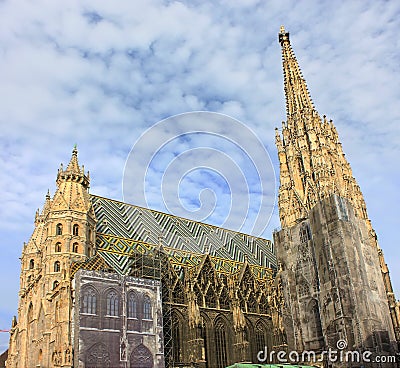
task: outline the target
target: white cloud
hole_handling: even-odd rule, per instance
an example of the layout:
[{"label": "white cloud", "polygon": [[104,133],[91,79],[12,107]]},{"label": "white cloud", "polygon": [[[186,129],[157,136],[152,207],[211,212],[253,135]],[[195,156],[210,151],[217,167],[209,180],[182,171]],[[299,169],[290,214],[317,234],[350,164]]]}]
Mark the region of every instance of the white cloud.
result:
[{"label": "white cloud", "polygon": [[[67,162],[73,145],[78,144],[80,161],[91,171],[93,193],[120,199],[122,195],[121,184],[125,160],[133,144],[145,130],[160,120],[175,114],[195,110],[208,110],[225,113],[243,121],[266,144],[275,164],[274,129],[285,118],[280,49],[276,36],[282,22],[290,32],[293,46],[319,112],[333,119],[356,177],[366,198],[368,210],[386,255],[398,296],[400,272],[396,267],[400,260],[396,247],[399,218],[395,204],[400,202],[398,163],[400,137],[398,103],[400,96],[398,65],[400,42],[396,36],[399,26],[400,3],[381,1],[323,2],[313,0],[303,1],[167,2],[156,1],[112,2],[97,1],[58,3],[44,0],[33,3],[23,0],[0,2],[2,21],[0,25],[0,162],[2,169],[0,208],[2,239],[2,248],[8,251],[1,260],[0,277],[15,280],[14,289],[2,286],[2,293],[9,302],[1,304],[0,321],[4,324],[16,307],[20,248],[30,235],[35,209],[42,205],[48,186],[54,193],[56,172],[60,161]],[[151,182],[150,195],[157,199],[158,186]],[[270,230],[278,225],[277,214],[271,220]],[[223,218],[223,208],[216,208],[216,216]],[[181,193],[190,198],[190,188],[184,188]],[[175,149],[185,148],[189,143],[180,143]],[[192,186],[197,199],[199,186]]]}]

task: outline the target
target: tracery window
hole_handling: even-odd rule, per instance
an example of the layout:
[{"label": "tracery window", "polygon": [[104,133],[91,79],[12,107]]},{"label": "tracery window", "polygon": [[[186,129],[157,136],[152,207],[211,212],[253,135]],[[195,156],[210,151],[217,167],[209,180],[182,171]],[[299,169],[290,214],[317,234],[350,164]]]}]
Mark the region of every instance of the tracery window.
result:
[{"label": "tracery window", "polygon": [[63,229],[62,224],[60,223],[56,225],[56,235],[62,235]]},{"label": "tracery window", "polygon": [[79,234],[79,225],[75,224],[73,226],[73,234],[74,236],[78,236]]},{"label": "tracery window", "polygon": [[137,318],[137,303],[138,305],[137,299],[137,295],[134,293],[130,293],[128,299],[128,318]]},{"label": "tracery window", "polygon": [[74,244],[73,242],[73,251],[74,253],[78,253],[79,249],[79,244],[75,242]]},{"label": "tracery window", "polygon": [[61,252],[62,247],[61,249],[61,243],[59,242],[58,241],[55,245],[55,252]]},{"label": "tracery window", "polygon": [[109,316],[118,316],[119,314],[119,301],[117,293],[113,290],[109,292],[108,291],[106,303],[106,314]]},{"label": "tracery window", "polygon": [[218,320],[215,325],[215,334],[216,352],[217,364],[217,368],[224,368],[228,365],[227,362],[227,356],[226,329],[224,323],[220,320]]},{"label": "tracery window", "polygon": [[83,293],[82,304],[82,313],[93,314],[97,314],[97,293],[91,288],[86,288]]},{"label": "tracery window", "polygon": [[143,307],[143,318],[146,319],[152,319],[152,310],[151,301],[149,297],[149,296],[146,295],[144,298]]}]

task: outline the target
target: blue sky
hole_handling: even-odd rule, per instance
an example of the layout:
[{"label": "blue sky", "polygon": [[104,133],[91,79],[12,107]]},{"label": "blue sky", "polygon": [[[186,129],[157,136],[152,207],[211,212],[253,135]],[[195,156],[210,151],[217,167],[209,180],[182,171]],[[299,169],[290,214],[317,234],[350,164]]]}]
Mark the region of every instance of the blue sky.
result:
[{"label": "blue sky", "polygon": [[[273,129],[286,119],[280,48],[276,37],[282,23],[291,34],[291,41],[318,111],[334,121],[348,159],[364,194],[369,214],[390,268],[395,291],[400,295],[400,274],[396,232],[400,225],[398,210],[399,202],[400,113],[398,107],[400,96],[400,40],[397,36],[400,24],[400,3],[395,1],[252,1],[112,1],[72,1],[67,2],[8,0],[0,2],[0,144],[0,163],[2,170],[0,189],[1,278],[0,329],[8,328],[16,311],[21,248],[32,232],[35,210],[42,205],[48,188],[54,193],[56,175],[60,162],[68,163],[73,145],[78,144],[80,163],[91,171],[91,193],[118,199],[123,199],[122,183],[125,165],[136,142],[158,122],[171,116],[199,110],[225,114],[243,123],[262,143],[272,160],[256,161],[255,170],[262,175],[260,180],[251,167],[252,151],[247,156],[230,141],[211,134],[194,134],[184,139],[181,125],[174,126],[179,137],[158,151],[153,143],[162,140],[166,131],[152,130],[154,134],[144,142],[141,154],[151,158],[156,152],[159,164],[150,166],[144,183],[140,181],[149,204],[181,215],[200,206],[197,215],[217,224],[228,224],[235,228],[242,226],[243,212],[256,220],[259,209],[252,206],[262,197],[270,207],[275,192],[273,170],[278,172]],[[263,234],[267,239],[279,224],[276,210]],[[239,147],[252,147],[250,136],[242,137],[234,134]],[[0,333],[0,351],[6,348],[8,335]],[[186,158],[184,172],[178,157]],[[178,187],[178,202],[171,201]],[[215,128],[205,124],[202,129],[209,131]],[[233,132],[220,130],[228,137]],[[242,229],[252,229],[248,222]]]}]

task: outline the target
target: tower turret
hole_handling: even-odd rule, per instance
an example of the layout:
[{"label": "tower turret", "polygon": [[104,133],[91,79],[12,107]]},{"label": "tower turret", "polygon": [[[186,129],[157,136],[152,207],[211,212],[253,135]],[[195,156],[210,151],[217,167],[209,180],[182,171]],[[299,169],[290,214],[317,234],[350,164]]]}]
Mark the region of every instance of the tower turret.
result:
[{"label": "tower turret", "polygon": [[71,367],[71,326],[70,322],[72,305],[71,292],[70,265],[75,261],[84,261],[93,254],[94,248],[96,220],[88,190],[90,182],[89,176],[85,174],[83,167],[79,167],[77,147],[73,148],[71,159],[65,170],[62,164],[58,170],[56,182],[57,186],[53,199],[48,190],[42,212],[37,211],[35,217],[35,228],[29,242],[24,245],[21,260],[21,270],[18,315],[18,322],[11,331],[8,367],[25,366],[60,366]]}]

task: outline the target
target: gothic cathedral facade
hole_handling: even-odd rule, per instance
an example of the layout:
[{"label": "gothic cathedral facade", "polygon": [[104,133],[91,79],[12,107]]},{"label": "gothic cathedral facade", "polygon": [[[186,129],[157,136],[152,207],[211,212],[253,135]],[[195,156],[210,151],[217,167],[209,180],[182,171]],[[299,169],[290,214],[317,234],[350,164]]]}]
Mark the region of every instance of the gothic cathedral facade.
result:
[{"label": "gothic cathedral facade", "polygon": [[236,362],[257,362],[259,352],[265,349],[291,351],[313,350],[318,353],[343,343],[351,350],[369,350],[384,354],[394,354],[400,339],[399,308],[394,296],[388,270],[366,211],[364,199],[342,150],[333,122],[320,117],[315,109],[289,41],[289,35],[282,26],[279,37],[282,49],[287,121],[283,123],[282,132],[276,131],[276,143],[280,165],[279,211],[282,230],[274,232],[274,246],[271,241],[89,194],[90,176],[78,163],[78,151],[74,148],[70,162],[65,168],[61,165],[57,174],[57,188],[53,197],[48,193],[42,210],[36,212],[34,233],[22,249],[18,315],[12,321],[7,367],[113,367],[150,368],[176,367],[223,368]]}]

